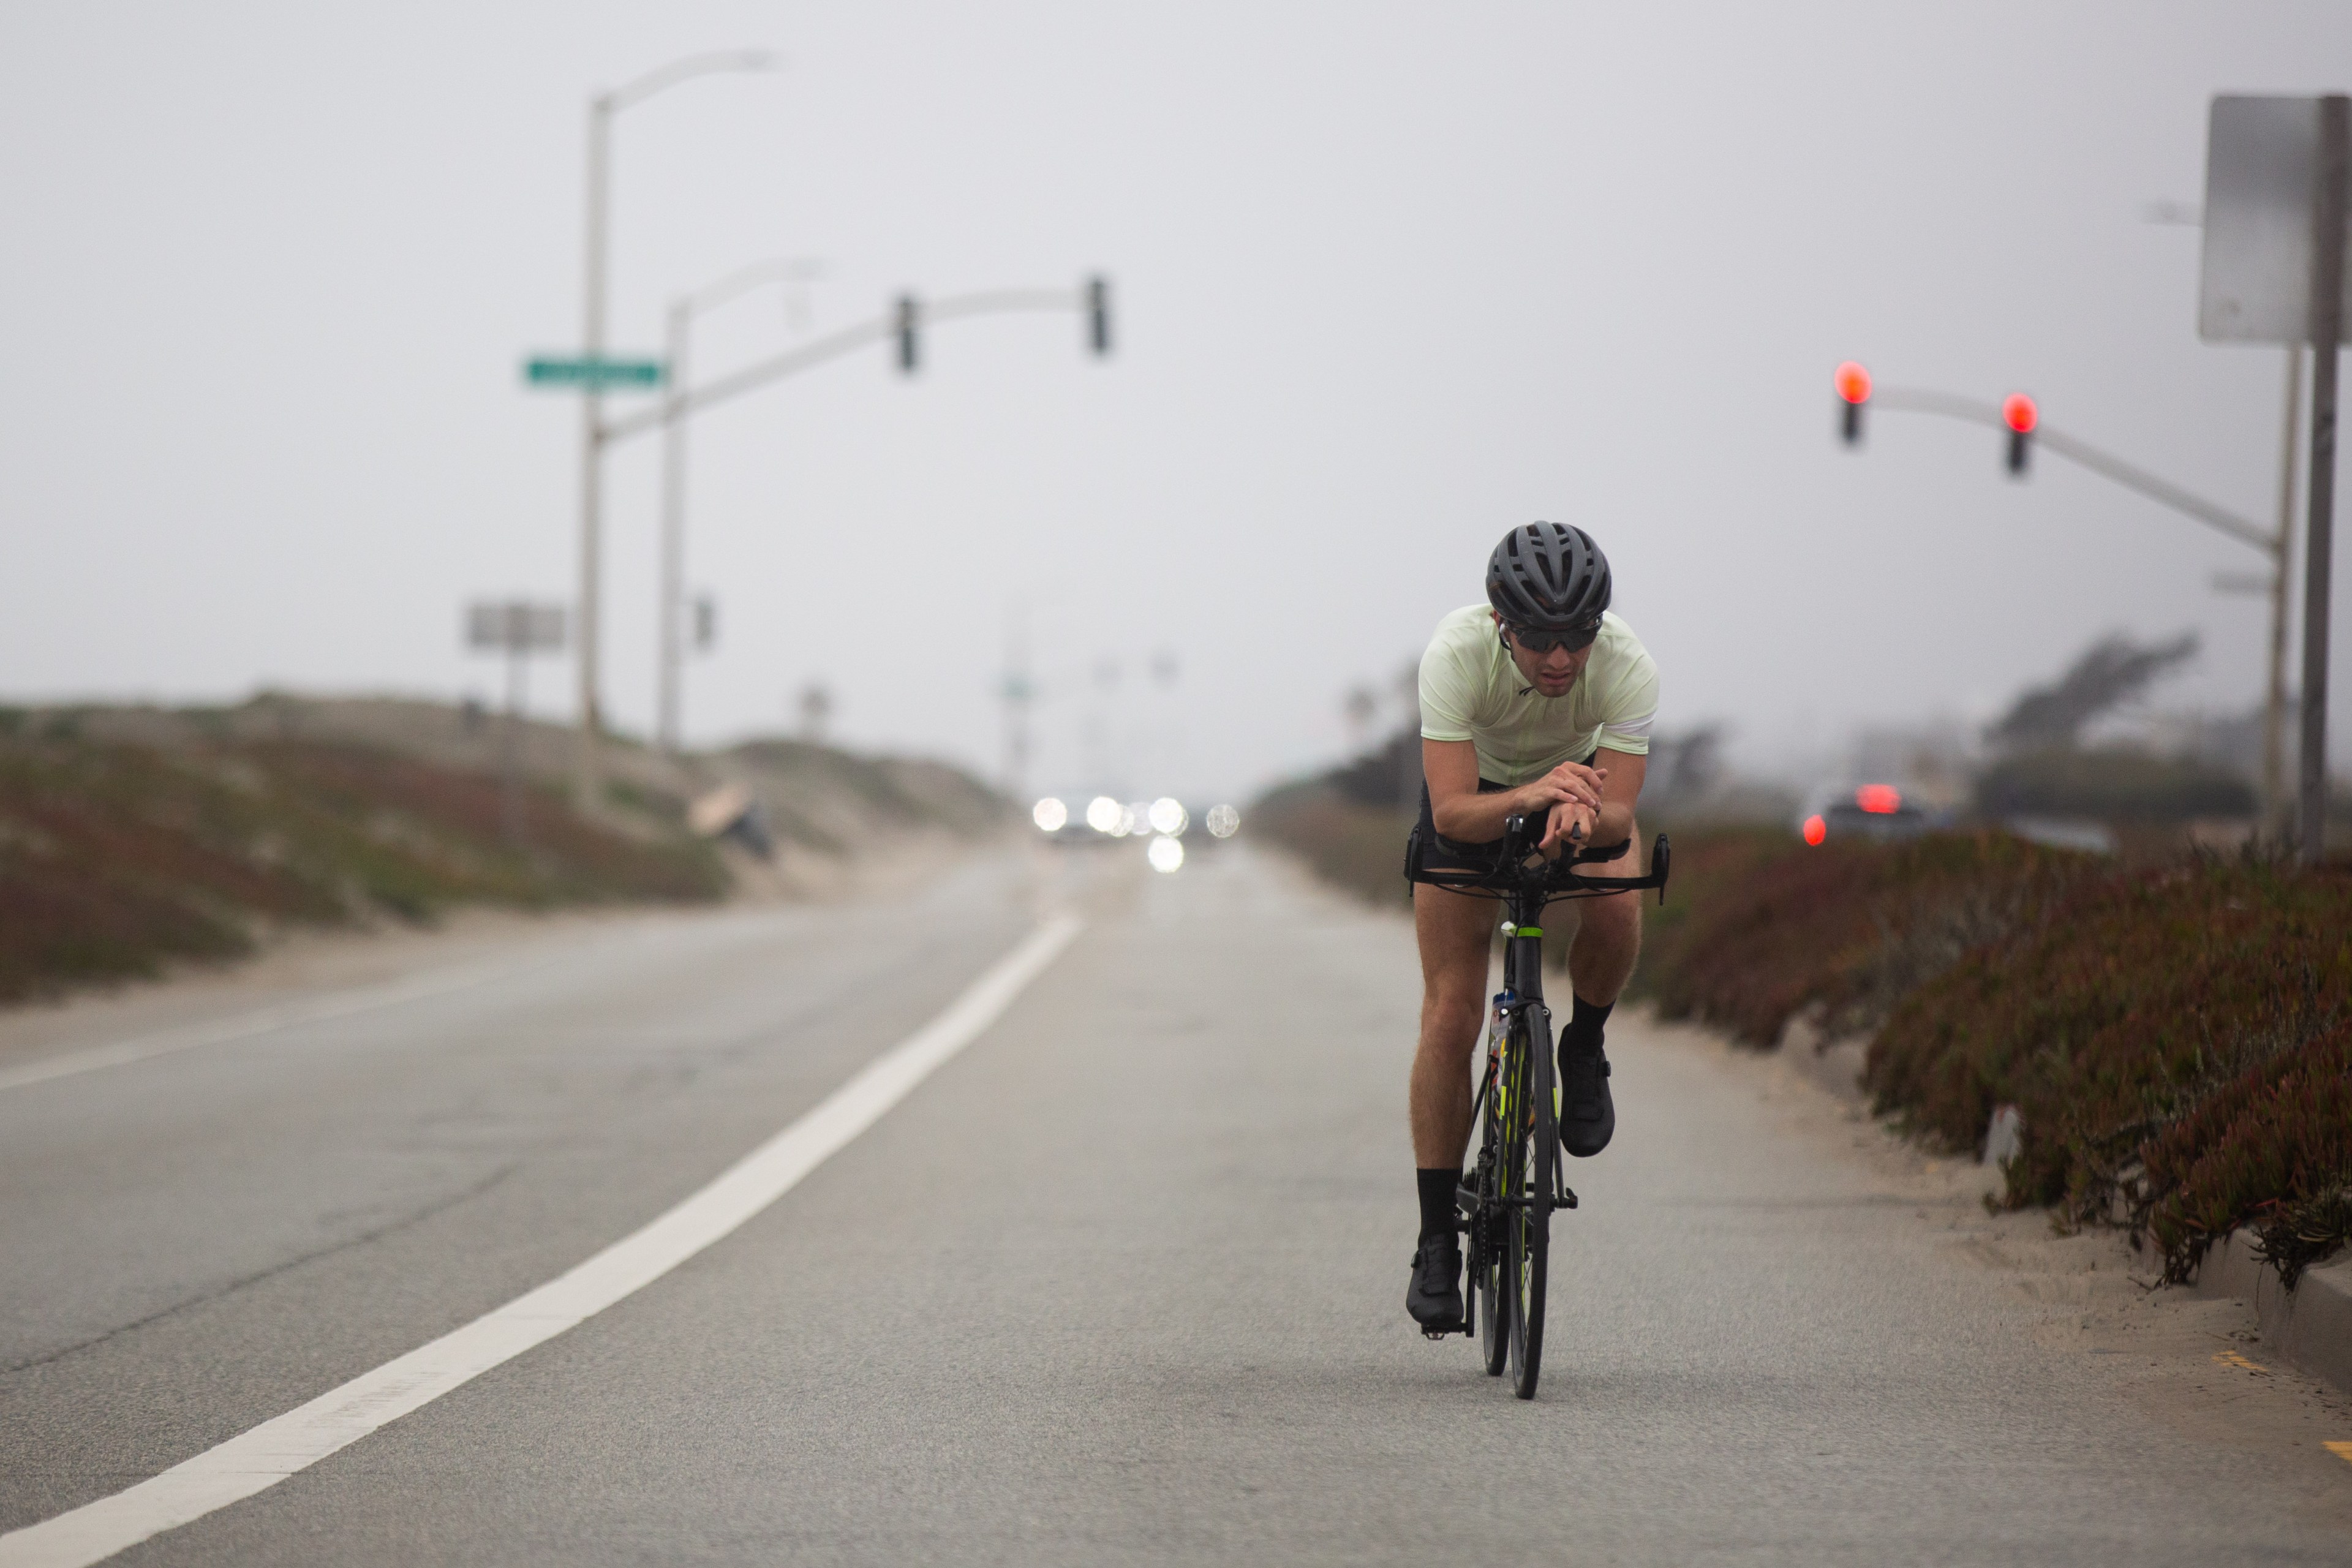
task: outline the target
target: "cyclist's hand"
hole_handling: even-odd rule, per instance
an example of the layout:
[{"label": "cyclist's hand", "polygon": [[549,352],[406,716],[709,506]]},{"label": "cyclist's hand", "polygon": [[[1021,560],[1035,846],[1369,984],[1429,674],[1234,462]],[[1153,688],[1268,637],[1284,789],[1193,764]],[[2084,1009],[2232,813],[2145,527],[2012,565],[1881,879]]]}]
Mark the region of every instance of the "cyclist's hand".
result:
[{"label": "cyclist's hand", "polygon": [[1546,834],[1538,847],[1548,858],[1555,859],[1572,844],[1590,844],[1597,820],[1597,810],[1580,803],[1560,803],[1553,806],[1549,815]]},{"label": "cyclist's hand", "polygon": [[1564,763],[1553,768],[1538,783],[1552,801],[1579,803],[1597,810],[1601,804],[1601,786],[1608,770],[1575,763]]},{"label": "cyclist's hand", "polygon": [[[1606,776],[1606,769],[1597,769],[1576,763],[1563,763],[1523,788],[1523,814],[1531,816],[1564,805],[1582,805],[1597,813],[1601,800],[1600,781]],[[1552,841],[1549,834],[1544,841],[1548,845]]]}]

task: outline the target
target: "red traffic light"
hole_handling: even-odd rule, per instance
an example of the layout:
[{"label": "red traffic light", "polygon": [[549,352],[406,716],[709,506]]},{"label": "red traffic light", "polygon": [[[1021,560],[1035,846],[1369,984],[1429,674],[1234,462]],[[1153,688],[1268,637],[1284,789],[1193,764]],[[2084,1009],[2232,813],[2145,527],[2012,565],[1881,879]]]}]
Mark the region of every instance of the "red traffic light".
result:
[{"label": "red traffic light", "polygon": [[1849,404],[1857,405],[1867,402],[1871,395],[1872,382],[1868,371],[1858,363],[1849,361],[1840,363],[1834,374],[1834,384],[1839,396]]},{"label": "red traffic light", "polygon": [[1808,817],[1802,825],[1801,832],[1803,840],[1807,845],[1817,847],[1823,843],[1826,837],[1826,824],[1823,816],[1817,814]]},{"label": "red traffic light", "polygon": [[2038,408],[2033,399],[2024,394],[2012,394],[2004,400],[2001,405],[2002,418],[2011,430],[2021,435],[2031,433],[2038,425]]}]

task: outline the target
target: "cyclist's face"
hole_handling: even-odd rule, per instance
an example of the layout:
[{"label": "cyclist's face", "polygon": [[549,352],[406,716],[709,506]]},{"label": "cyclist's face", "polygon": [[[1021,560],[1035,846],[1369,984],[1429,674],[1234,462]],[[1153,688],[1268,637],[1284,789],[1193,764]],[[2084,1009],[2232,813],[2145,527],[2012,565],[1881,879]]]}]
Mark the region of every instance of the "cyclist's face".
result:
[{"label": "cyclist's face", "polygon": [[1505,626],[1504,634],[1511,657],[1521,674],[1547,699],[1565,695],[1581,673],[1591,657],[1594,644],[1572,650],[1559,646],[1539,653],[1526,647]]}]

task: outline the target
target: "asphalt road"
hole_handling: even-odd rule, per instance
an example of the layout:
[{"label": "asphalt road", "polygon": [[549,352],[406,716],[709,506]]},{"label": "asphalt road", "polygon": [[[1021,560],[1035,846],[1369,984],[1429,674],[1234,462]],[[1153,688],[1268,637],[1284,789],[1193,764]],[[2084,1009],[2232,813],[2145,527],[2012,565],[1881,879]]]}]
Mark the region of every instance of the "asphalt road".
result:
[{"label": "asphalt road", "polygon": [[[2305,1390],[2280,1418],[2199,1414],[2200,1382],[2156,1397],[2106,1357],[2052,1338],[2063,1317],[1987,1261],[1979,1211],[1928,1198],[1836,1121],[1702,1042],[1629,1018],[1615,1030],[1618,1144],[1570,1172],[1586,1206],[1559,1219],[1543,1397],[1529,1405],[1480,1374],[1465,1342],[1423,1342],[1401,1310],[1414,1216],[1401,1102],[1417,994],[1408,929],[1230,848],[1159,878],[1130,857],[986,860],[944,873],[928,891],[849,906],[647,917],[524,942],[370,1007],[0,1089],[0,1531],[114,1494],[494,1309],[666,1211],[932,1016],[1055,907],[1079,910],[1087,929],[991,1029],[748,1225],[617,1304],[265,1491],[130,1550],[119,1562],[167,1563],[2341,1563],[2352,1561],[2352,1468],[2312,1441],[2339,1413]],[[105,1045],[57,1030],[6,1071]]]}]

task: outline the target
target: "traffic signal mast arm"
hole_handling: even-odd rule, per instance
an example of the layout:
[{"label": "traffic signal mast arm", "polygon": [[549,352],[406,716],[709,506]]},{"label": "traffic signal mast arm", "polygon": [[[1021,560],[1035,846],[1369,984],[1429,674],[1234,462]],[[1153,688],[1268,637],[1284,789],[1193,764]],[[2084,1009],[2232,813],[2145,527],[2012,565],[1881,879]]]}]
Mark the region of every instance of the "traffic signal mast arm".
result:
[{"label": "traffic signal mast arm", "polygon": [[[2034,443],[2256,549],[2275,562],[2280,553],[2279,534],[2093,446],[2051,428],[2036,417],[2031,428]],[[2014,433],[2014,427],[2001,405],[1932,390],[1878,386],[1867,392],[1868,405],[1899,411],[1936,414]]]},{"label": "traffic signal mast arm", "polygon": [[[668,418],[687,416],[877,342],[893,341],[902,330],[900,310],[891,311],[678,393],[669,405],[650,407],[604,424],[604,441],[615,442],[656,429]],[[1082,313],[1099,309],[1100,289],[1092,284],[1079,289],[1014,289],[974,292],[921,303],[919,317],[928,322],[968,317],[1038,310],[1071,310]]]}]

